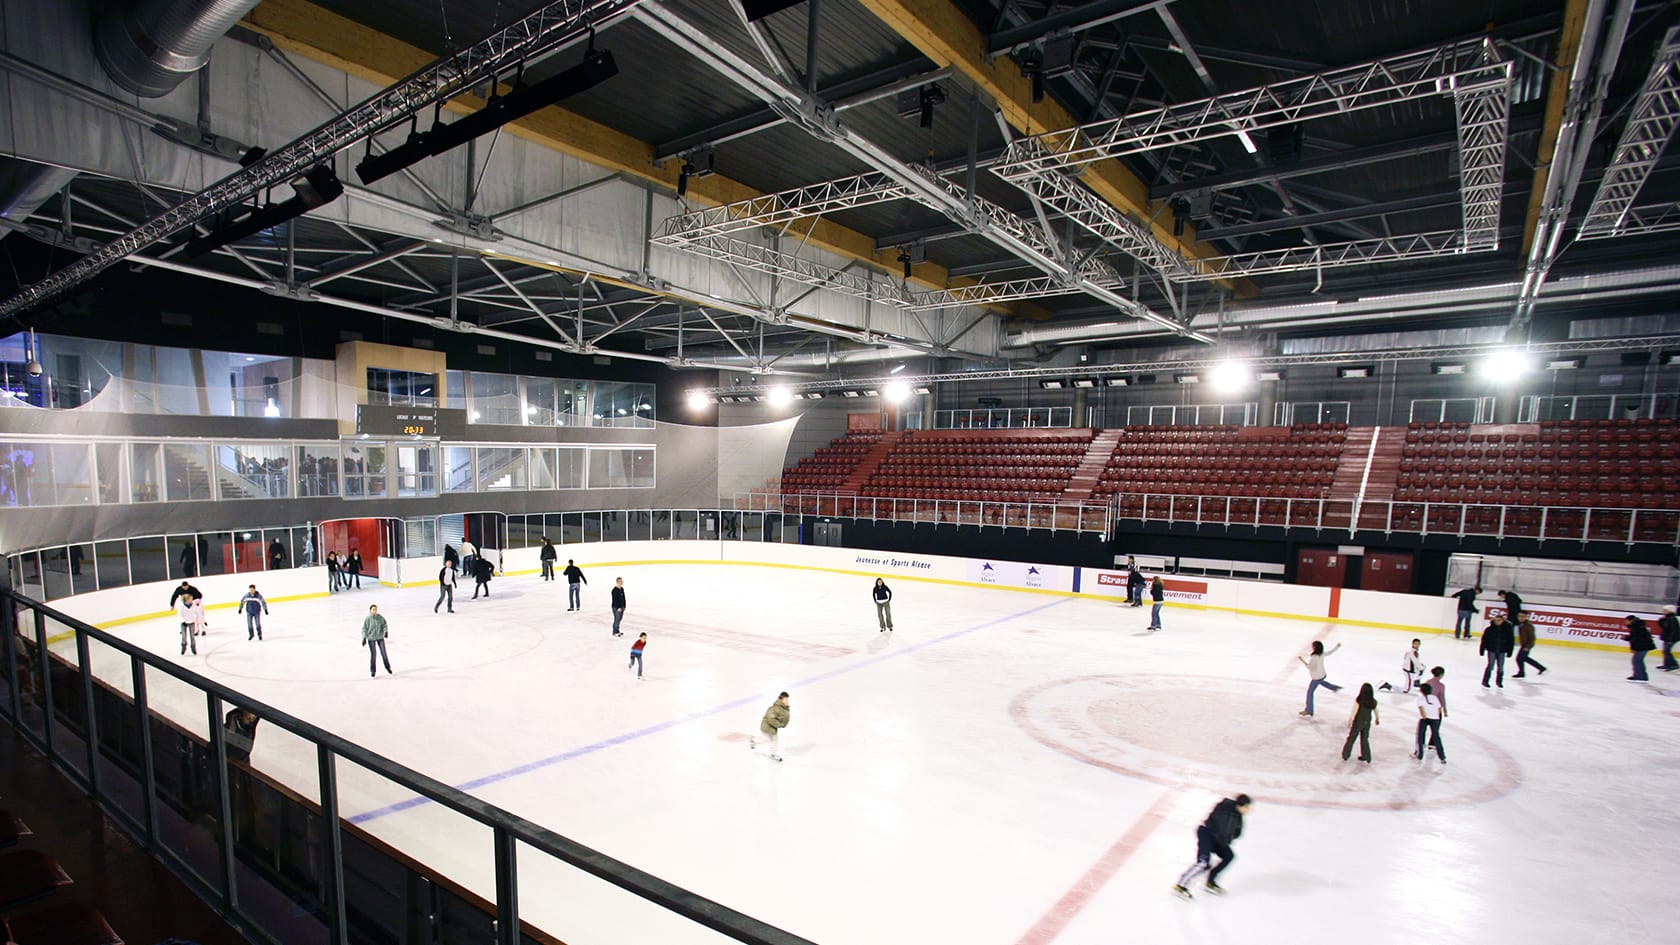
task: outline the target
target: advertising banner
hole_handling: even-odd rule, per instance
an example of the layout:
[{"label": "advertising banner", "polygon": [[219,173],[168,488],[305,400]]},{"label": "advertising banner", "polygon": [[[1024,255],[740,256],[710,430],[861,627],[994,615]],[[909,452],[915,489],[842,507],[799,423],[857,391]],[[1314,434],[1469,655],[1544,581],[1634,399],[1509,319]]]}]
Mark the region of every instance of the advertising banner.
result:
[{"label": "advertising banner", "polygon": [[1065,574],[1069,569],[1063,567],[996,560],[970,560],[968,579],[976,583],[996,585],[1006,587],[1042,589],[1065,591],[1070,589],[1070,578]]},{"label": "advertising banner", "polygon": [[[1203,604],[1209,602],[1209,582],[1205,580],[1173,577],[1164,577],[1165,596],[1168,601]],[[1087,569],[1081,574],[1085,592],[1124,597],[1126,588],[1126,571],[1095,570]],[[1147,586],[1144,593],[1145,600],[1150,599]]]},{"label": "advertising banner", "polygon": [[[1612,644],[1625,643],[1627,613],[1604,610],[1545,604],[1530,604],[1525,601],[1524,606],[1536,631],[1537,639]],[[1504,604],[1487,603],[1478,617],[1484,624],[1496,614],[1505,614]],[[1638,614],[1650,624],[1654,633],[1657,614]]]}]

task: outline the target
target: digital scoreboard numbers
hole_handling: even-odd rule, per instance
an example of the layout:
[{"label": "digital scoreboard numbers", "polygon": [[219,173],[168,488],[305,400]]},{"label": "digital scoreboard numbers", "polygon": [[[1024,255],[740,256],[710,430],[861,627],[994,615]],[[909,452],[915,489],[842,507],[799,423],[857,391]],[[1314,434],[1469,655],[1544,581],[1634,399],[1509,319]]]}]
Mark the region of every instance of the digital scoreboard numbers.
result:
[{"label": "digital scoreboard numbers", "polygon": [[373,436],[400,436],[430,438],[437,437],[459,437],[464,435],[465,411],[414,405],[359,405],[357,432]]}]

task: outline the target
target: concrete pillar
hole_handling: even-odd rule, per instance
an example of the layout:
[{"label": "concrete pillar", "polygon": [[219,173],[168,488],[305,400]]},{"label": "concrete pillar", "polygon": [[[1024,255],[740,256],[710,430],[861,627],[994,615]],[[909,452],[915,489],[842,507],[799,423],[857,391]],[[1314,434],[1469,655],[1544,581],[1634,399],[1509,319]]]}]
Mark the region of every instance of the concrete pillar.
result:
[{"label": "concrete pillar", "polygon": [[1278,388],[1281,381],[1258,381],[1257,386],[1257,413],[1256,422],[1257,426],[1266,427],[1275,425],[1275,418]]},{"label": "concrete pillar", "polygon": [[1493,422],[1497,424],[1513,424],[1517,422],[1521,397],[1521,393],[1515,389],[1507,391],[1501,391],[1495,394]]},{"label": "concrete pillar", "polygon": [[1087,425],[1087,415],[1089,395],[1089,389],[1077,387],[1074,391],[1071,424],[1075,427],[1083,427]]}]

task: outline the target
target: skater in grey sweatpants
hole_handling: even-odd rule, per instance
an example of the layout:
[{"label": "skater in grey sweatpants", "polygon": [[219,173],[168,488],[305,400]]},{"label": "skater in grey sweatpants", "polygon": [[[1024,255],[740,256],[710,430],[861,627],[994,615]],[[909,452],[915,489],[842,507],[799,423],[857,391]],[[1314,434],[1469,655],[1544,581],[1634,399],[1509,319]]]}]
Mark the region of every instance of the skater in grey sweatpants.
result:
[{"label": "skater in grey sweatpants", "polygon": [[882,578],[877,578],[872,589],[872,596],[876,606],[879,627],[881,632],[892,630],[893,626],[891,607],[892,593]]}]

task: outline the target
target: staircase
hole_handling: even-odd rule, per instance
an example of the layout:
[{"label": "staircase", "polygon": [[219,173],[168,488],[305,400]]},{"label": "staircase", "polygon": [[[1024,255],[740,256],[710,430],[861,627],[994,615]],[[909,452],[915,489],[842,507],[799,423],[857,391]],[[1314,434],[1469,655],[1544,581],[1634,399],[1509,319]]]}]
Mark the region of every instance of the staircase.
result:
[{"label": "staircase", "polygon": [[1324,514],[1324,527],[1351,529],[1357,510],[1358,501],[1371,453],[1371,446],[1376,437],[1377,427],[1349,427],[1328,493]]},{"label": "staircase", "polygon": [[881,438],[859,461],[845,478],[836,488],[837,493],[845,495],[856,495],[876,472],[887,456],[903,437],[902,431],[889,431],[883,433]]},{"label": "staircase", "polygon": [[[168,480],[167,497],[171,502],[182,499],[201,500],[214,498],[212,491],[210,474],[204,465],[202,451],[195,446],[187,446],[165,443],[164,447],[165,459],[165,475]],[[240,497],[244,495],[237,482],[228,482],[229,477],[221,477],[223,481],[224,493],[232,489],[231,497]]]},{"label": "staircase", "polygon": [[1364,485],[1359,496],[1359,527],[1363,529],[1384,529],[1388,520],[1388,503],[1392,501],[1397,485],[1400,465],[1405,445],[1406,427],[1378,428],[1378,434]]},{"label": "staircase", "polygon": [[1083,458],[1072,474],[1070,481],[1057,501],[1072,504],[1089,502],[1109,460],[1113,455],[1124,431],[1120,429],[1100,430],[1091,441]]}]

